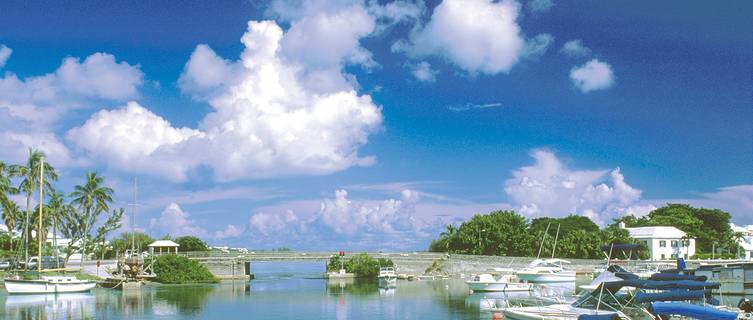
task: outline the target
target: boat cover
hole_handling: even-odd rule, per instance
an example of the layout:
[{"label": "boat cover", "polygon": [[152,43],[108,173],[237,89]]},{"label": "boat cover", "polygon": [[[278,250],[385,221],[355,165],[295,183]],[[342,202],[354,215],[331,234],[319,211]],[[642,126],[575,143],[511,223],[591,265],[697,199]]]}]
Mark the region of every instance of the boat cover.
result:
[{"label": "boat cover", "polygon": [[606,314],[591,315],[587,314],[583,314],[578,316],[578,320],[619,320],[620,318],[618,314],[614,313],[604,313]]},{"label": "boat cover", "polygon": [[705,276],[699,276],[682,274],[662,273],[656,273],[650,276],[650,280],[666,281],[681,280],[686,280],[701,281],[705,282],[708,278]]},{"label": "boat cover", "polygon": [[709,319],[732,320],[737,319],[737,313],[733,312],[720,310],[712,307],[685,303],[669,302],[654,302],[652,305],[653,312],[658,315],[677,315],[684,316],[696,319]]},{"label": "boat cover", "polygon": [[606,282],[603,284],[606,289],[615,292],[623,287],[632,287],[644,289],[667,290],[677,289],[692,290],[698,290],[718,288],[720,287],[720,283],[688,280],[662,281],[635,279],[629,279],[620,281]]},{"label": "boat cover", "polygon": [[705,292],[702,290],[695,290],[693,291],[668,291],[652,293],[640,292],[635,295],[635,301],[640,303],[644,302],[665,301],[675,301],[698,300],[703,300],[705,297]]}]

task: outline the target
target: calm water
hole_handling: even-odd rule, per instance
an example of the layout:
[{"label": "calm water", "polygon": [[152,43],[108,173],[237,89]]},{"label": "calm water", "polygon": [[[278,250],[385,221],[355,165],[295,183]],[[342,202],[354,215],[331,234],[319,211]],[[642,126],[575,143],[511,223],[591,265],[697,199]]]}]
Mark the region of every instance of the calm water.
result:
[{"label": "calm water", "polygon": [[[491,313],[479,310],[496,299],[504,299],[505,295],[494,295],[468,294],[468,289],[462,280],[414,281],[400,281],[395,289],[380,289],[375,281],[366,283],[334,282],[318,279],[325,267],[320,263],[254,263],[254,269],[257,279],[250,282],[226,282],[214,285],[184,285],[147,287],[141,290],[125,291],[98,288],[86,294],[9,296],[3,292],[0,296],[0,319],[339,319],[491,319]],[[564,288],[554,287],[538,288],[536,295],[572,294],[573,285]],[[522,293],[512,298],[526,299],[530,293]]]}]

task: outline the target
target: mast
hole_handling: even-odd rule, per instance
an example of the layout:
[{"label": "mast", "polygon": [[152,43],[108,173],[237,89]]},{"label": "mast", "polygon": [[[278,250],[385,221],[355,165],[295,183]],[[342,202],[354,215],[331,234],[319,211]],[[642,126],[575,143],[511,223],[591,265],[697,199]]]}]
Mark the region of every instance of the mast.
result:
[{"label": "mast", "polygon": [[552,259],[554,259],[555,253],[558,237],[558,236],[560,229],[561,224],[558,224],[557,230],[556,234],[553,248],[552,253]]},{"label": "mast", "polygon": [[542,237],[542,242],[541,242],[539,250],[538,249],[537,259],[539,259],[541,254],[542,248],[543,250],[544,241],[548,232],[549,228],[551,224],[551,223],[552,222],[548,223],[547,227],[543,236]]},{"label": "mast", "polygon": [[137,178],[134,177],[134,200],[132,204],[129,205],[132,206],[131,219],[131,237],[132,243],[131,250],[131,254],[133,254],[135,250],[135,224],[136,208],[138,205],[138,191]]},{"label": "mast", "polygon": [[42,251],[43,247],[42,240],[42,234],[43,208],[43,196],[44,190],[43,192],[44,162],[44,157],[41,157],[40,162],[40,175],[39,180],[40,184],[39,191],[40,189],[39,212],[39,224],[37,232],[38,244],[38,259],[37,263],[38,267],[38,272],[42,273],[41,272],[42,268]]}]

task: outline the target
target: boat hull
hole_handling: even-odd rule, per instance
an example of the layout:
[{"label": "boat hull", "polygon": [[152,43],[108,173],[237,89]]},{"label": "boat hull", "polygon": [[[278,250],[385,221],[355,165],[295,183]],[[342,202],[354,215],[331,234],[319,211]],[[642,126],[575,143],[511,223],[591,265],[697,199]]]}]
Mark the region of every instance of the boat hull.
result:
[{"label": "boat hull", "polygon": [[395,277],[380,277],[379,280],[379,286],[384,287],[395,287],[397,284],[397,278]]},{"label": "boat hull", "polygon": [[29,294],[66,293],[87,292],[96,286],[96,282],[92,281],[80,281],[69,283],[52,283],[48,281],[32,280],[15,280],[5,279],[5,287],[8,293],[13,294]]},{"label": "boat hull", "polygon": [[530,291],[533,285],[529,283],[495,283],[472,281],[467,281],[466,283],[472,291],[477,292],[503,292],[526,291]]},{"label": "boat hull", "polygon": [[518,272],[517,275],[520,280],[529,282],[534,283],[546,283],[569,282],[576,282],[576,277],[575,273],[546,274],[536,273],[532,273]]},{"label": "boat hull", "polygon": [[[524,307],[510,308],[502,310],[504,319],[513,320],[577,320],[580,315],[588,315],[607,314],[612,313],[604,310],[598,312],[595,310],[579,308],[574,308],[569,305],[549,305],[551,306],[533,307]],[[620,313],[616,314],[622,319],[626,318]]]}]

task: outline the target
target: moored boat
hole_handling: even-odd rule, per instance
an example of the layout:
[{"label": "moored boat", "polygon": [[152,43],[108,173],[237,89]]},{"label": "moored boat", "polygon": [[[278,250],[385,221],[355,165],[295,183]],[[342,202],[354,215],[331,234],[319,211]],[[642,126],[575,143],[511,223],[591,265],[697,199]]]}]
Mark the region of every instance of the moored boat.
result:
[{"label": "moored boat", "polygon": [[520,280],[535,283],[573,282],[576,282],[576,272],[563,267],[563,264],[569,264],[569,261],[560,259],[548,259],[544,260],[540,259],[534,259],[529,265],[529,266],[516,272],[516,274]]},{"label": "moored boat", "polygon": [[533,284],[529,283],[522,283],[513,275],[508,274],[499,276],[495,278],[492,274],[481,274],[476,276],[471,280],[465,282],[473,292],[499,292],[522,291],[528,291],[532,290]]},{"label": "moored boat", "polygon": [[379,282],[379,286],[384,287],[392,287],[396,286],[397,282],[397,275],[395,272],[394,268],[390,267],[384,267],[380,269],[378,277]]},{"label": "moored boat", "polygon": [[34,294],[57,293],[66,293],[87,292],[96,286],[96,282],[91,280],[82,280],[75,277],[67,276],[44,276],[39,279],[30,280],[16,279],[5,279],[5,287],[8,293],[13,294]]}]

